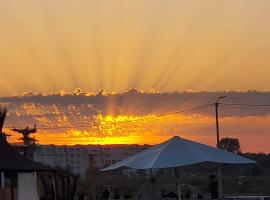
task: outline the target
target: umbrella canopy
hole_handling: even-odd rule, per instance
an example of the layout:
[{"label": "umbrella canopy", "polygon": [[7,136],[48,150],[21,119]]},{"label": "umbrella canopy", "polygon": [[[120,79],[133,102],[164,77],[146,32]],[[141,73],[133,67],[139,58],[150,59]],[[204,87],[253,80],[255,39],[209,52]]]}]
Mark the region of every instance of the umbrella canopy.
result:
[{"label": "umbrella canopy", "polygon": [[160,144],[154,146],[146,150],[134,155],[129,157],[106,168],[102,169],[102,171],[112,170],[117,168],[124,167],[128,167],[138,169],[166,168],[179,167],[198,163],[207,162],[223,163],[234,164],[241,164],[256,163],[256,162],[247,158],[222,150],[206,145],[188,140],[176,136]]}]

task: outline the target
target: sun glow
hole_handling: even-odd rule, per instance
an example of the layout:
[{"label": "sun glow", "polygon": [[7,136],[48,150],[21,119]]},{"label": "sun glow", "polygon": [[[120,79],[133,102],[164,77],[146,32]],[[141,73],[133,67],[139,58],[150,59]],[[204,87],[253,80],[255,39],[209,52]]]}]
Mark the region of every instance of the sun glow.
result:
[{"label": "sun glow", "polygon": [[[39,142],[43,144],[64,144],[68,145],[83,144],[99,144],[103,145],[108,144],[155,144],[169,138],[173,134],[187,135],[181,129],[176,127],[180,124],[188,124],[192,121],[196,120],[198,124],[202,123],[209,122],[208,118],[198,120],[199,116],[187,116],[179,115],[163,117],[159,117],[154,114],[141,116],[123,115],[104,115],[98,114],[94,119],[93,126],[88,128],[71,128],[65,131],[57,130],[49,132],[41,130],[34,135]],[[11,133],[7,130],[11,135],[9,140],[12,142],[18,142],[18,134]]]},{"label": "sun glow", "polygon": [[[175,135],[214,146],[216,141],[215,134],[215,118],[212,116],[206,116],[197,114],[189,115],[174,115],[163,117],[159,117],[155,114],[138,116],[138,115],[99,115],[95,116],[93,123],[95,125],[88,128],[74,128],[50,130],[38,129],[37,133],[33,135],[37,139],[39,144],[70,145],[74,145],[78,144],[85,145],[91,144],[95,145],[122,144],[157,144]],[[252,136],[254,132],[260,131],[261,134],[266,134],[265,130],[269,130],[269,117],[244,117],[240,118],[236,117],[224,117],[220,119],[221,126],[223,133],[223,137],[234,137],[239,131],[239,125],[245,134],[241,134],[238,138],[242,141],[242,145],[243,149],[252,149],[256,151],[255,147],[248,142]],[[22,142],[19,140],[20,135],[12,132],[8,129],[4,129],[4,132],[11,135],[9,138],[9,142],[14,143]],[[249,121],[255,122],[252,127],[246,127],[246,124],[251,122]],[[263,142],[267,143],[267,140],[263,141],[256,137],[257,142],[263,143]]]}]

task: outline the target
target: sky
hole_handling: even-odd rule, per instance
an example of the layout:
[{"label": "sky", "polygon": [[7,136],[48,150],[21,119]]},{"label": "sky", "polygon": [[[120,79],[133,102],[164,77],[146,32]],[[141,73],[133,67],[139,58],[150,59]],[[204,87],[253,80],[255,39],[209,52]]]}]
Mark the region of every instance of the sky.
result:
[{"label": "sky", "polygon": [[[35,136],[41,144],[75,145],[76,144],[155,144],[163,141],[175,135],[214,146],[216,142],[215,113],[213,102],[215,102],[217,97],[227,95],[221,102],[224,103],[267,104],[270,100],[270,92],[247,91],[245,92],[176,92],[172,93],[164,92],[157,92],[153,91],[149,92],[133,89],[120,93],[113,93],[102,90],[97,93],[88,92],[78,89],[72,92],[61,91],[49,94],[33,93],[28,93],[20,96],[0,97],[3,106],[7,106],[9,110],[7,118],[5,133],[13,135],[8,139],[14,143],[21,136],[7,129],[14,126],[17,128],[24,128],[27,124],[31,127],[37,123],[38,132]],[[247,152],[270,152],[269,141],[270,131],[270,107],[251,107],[219,105],[220,125],[220,138],[228,137],[239,138],[242,151]],[[163,113],[172,113],[185,110],[196,107],[200,107],[203,105],[209,105],[203,108],[190,111],[167,115]]]},{"label": "sky", "polygon": [[[186,108],[211,102],[223,91],[235,91],[242,95],[241,102],[246,102],[245,95],[252,91],[259,97],[258,103],[267,99],[270,88],[270,25],[270,0],[188,0],[172,0],[168,1],[160,0],[60,0],[56,1],[32,0],[27,1],[3,0],[0,3],[0,69],[1,73],[0,86],[1,103],[8,106],[10,113],[9,125],[22,126],[26,124],[37,123],[43,126],[62,123],[71,125],[83,123],[87,120],[105,124],[117,120],[128,121],[139,118],[132,126],[138,129],[126,133],[126,137],[111,137],[104,139],[108,132],[101,130],[90,131],[95,137],[89,137],[89,130],[47,130],[45,134],[40,133],[40,142],[47,143],[114,143],[153,143],[161,141],[176,133],[179,128],[178,117],[183,117],[187,128],[180,134],[206,143],[214,144],[214,138],[206,131],[214,132],[213,116],[204,113],[192,115],[174,116],[162,123],[148,121],[147,117],[160,113],[182,108]],[[143,106],[137,110],[132,106],[130,97],[122,101],[126,105],[115,103],[115,100],[106,100],[106,108],[95,105],[97,95],[108,97],[106,93],[122,95],[131,92],[130,88],[148,95],[152,93],[169,94],[188,92],[192,98],[194,93],[204,91],[209,92],[209,99],[203,102],[192,100],[193,104],[187,102],[183,99],[175,98],[188,105],[182,106],[173,104],[171,109],[165,106],[166,98],[154,95],[154,100],[160,99],[155,109],[146,111],[149,107]],[[269,121],[268,113],[257,111],[247,116],[232,115],[221,119],[228,124],[233,123],[237,133],[252,132],[247,136],[241,135],[245,150],[256,151],[270,151],[265,139],[270,137],[267,128]],[[90,98],[82,105],[78,105],[68,98],[64,98],[57,102],[52,101],[49,106],[45,101],[48,97],[63,96],[79,97],[84,96]],[[109,131],[116,129],[117,135],[131,128],[123,127],[109,127],[104,128]],[[81,115],[77,121],[66,113],[78,113],[90,111]],[[251,148],[254,138],[264,144]],[[159,135],[160,129],[171,127],[166,134]],[[40,101],[25,100],[25,96],[36,98]],[[256,135],[262,132],[266,135],[259,140]],[[55,136],[56,132],[62,134],[59,142]],[[141,137],[148,131],[148,140]],[[197,131],[207,135],[196,136]],[[43,117],[47,109],[52,112]],[[146,124],[136,123],[144,120]],[[251,119],[257,123],[249,124]],[[232,135],[233,130],[226,132]],[[243,108],[240,112],[246,112]]]},{"label": "sky", "polygon": [[192,0],[188,1],[176,0],[167,1],[161,0],[131,0],[127,1],[119,0],[60,0],[56,1],[32,0],[26,1],[2,0],[0,4],[0,65],[2,77],[0,83],[1,88],[0,95],[18,94],[29,91],[38,92],[52,92],[62,89],[72,91],[76,88],[81,88],[88,91],[97,91],[101,88],[121,92],[133,87],[148,91],[151,87],[161,91],[179,91],[190,89],[198,91],[203,90],[240,90],[244,89],[259,90],[269,90],[270,80],[268,76],[269,72],[270,50],[270,2],[266,0],[255,1],[251,0]]}]

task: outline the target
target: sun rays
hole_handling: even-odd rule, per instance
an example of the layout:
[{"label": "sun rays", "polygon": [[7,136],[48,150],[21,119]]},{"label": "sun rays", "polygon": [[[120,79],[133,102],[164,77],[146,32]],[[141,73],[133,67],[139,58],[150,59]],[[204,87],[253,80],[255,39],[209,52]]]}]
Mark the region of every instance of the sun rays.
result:
[{"label": "sun rays", "polygon": [[[60,0],[56,2],[35,1],[14,3],[4,0],[0,9],[0,22],[2,29],[0,36],[0,65],[2,77],[0,83],[1,88],[0,95],[11,95],[15,93],[19,94],[26,91],[41,92],[50,92],[64,88],[70,91],[75,88],[80,87],[86,90],[97,91],[101,88],[118,92],[134,87],[146,90],[153,88],[163,91],[170,91],[191,89],[195,90],[256,89],[268,90],[269,80],[265,73],[268,69],[269,57],[269,37],[270,29],[267,23],[270,19],[269,2],[251,2],[246,3],[236,2],[233,8],[225,1],[214,2],[176,1],[165,2],[157,0],[120,2],[110,1],[106,2],[86,1],[78,3]],[[244,76],[239,75],[246,70],[258,78],[250,81]],[[255,7],[260,12],[252,12]],[[14,79],[15,73],[20,75]]]},{"label": "sun rays", "polygon": [[[192,139],[199,139],[210,143],[214,142],[213,110],[209,109],[193,113],[160,118],[156,116],[161,114],[200,105],[211,103],[219,93],[214,91],[242,91],[253,90],[264,91],[269,90],[270,36],[270,1],[255,2],[251,0],[234,2],[234,7],[227,0],[183,1],[176,0],[168,1],[159,0],[101,1],[68,1],[62,0],[54,1],[32,0],[25,2],[14,2],[7,0],[1,0],[0,5],[0,70],[1,74],[0,85],[0,102],[9,108],[8,124],[22,127],[36,123],[41,127],[57,127],[50,130],[40,129],[36,136],[42,143],[67,144],[90,144],[157,143],[173,135],[180,135]],[[263,128],[268,128],[268,118],[260,117],[270,115],[268,111],[252,111],[250,115],[232,110],[224,111],[223,121],[229,128],[225,129],[227,135],[239,130],[242,138],[249,137],[240,131],[256,134],[256,129],[237,128],[237,122],[250,127],[250,116],[257,120],[256,128],[263,133]],[[250,102],[261,101],[260,95],[251,92]],[[247,98],[240,92],[236,94],[231,92],[232,98],[239,95],[241,101]],[[9,140],[17,141],[17,135],[12,135]],[[193,93],[189,91],[208,91],[207,98],[204,92]],[[76,128],[82,125],[86,128]],[[60,127],[75,127],[67,129]]]}]

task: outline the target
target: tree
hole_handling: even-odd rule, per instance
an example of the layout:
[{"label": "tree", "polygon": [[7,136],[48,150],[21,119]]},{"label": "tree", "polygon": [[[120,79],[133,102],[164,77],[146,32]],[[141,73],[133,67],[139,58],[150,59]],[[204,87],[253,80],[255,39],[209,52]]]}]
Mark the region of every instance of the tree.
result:
[{"label": "tree", "polygon": [[219,143],[219,148],[225,150],[229,152],[236,153],[241,153],[240,144],[238,139],[236,138],[222,138]]},{"label": "tree", "polygon": [[76,196],[77,189],[79,178],[78,176],[74,175],[71,171],[67,169],[55,168],[55,172],[54,177],[53,175],[44,173],[40,174],[40,179],[44,189],[44,194],[42,194],[42,199],[47,200],[52,200],[56,199],[63,200],[74,200]]},{"label": "tree", "polygon": [[6,139],[6,135],[3,131],[3,129],[7,113],[7,109],[6,107],[2,108],[0,105],[0,137],[2,137]]}]

